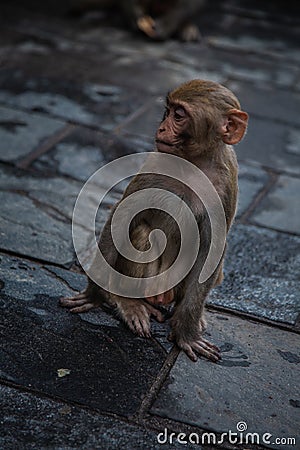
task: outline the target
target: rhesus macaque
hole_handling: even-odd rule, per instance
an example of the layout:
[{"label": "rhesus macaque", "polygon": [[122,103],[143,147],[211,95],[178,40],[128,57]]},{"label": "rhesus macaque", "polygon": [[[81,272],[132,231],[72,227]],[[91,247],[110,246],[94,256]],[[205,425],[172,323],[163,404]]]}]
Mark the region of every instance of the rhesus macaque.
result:
[{"label": "rhesus macaque", "polygon": [[205,4],[206,0],[73,0],[73,6],[78,13],[91,8],[111,8],[114,14],[117,12],[122,14],[133,29],[141,31],[153,40],[164,40],[169,38],[176,34],[182,41],[197,41],[200,37],[200,33],[197,26],[190,22],[194,15]]},{"label": "rhesus macaque", "polygon": [[[156,134],[156,151],[172,154],[188,160],[204,172],[214,186],[221,200],[224,209],[227,233],[236,213],[238,187],[237,183],[238,169],[236,157],[232,145],[238,143],[246,132],[248,117],[246,112],[241,111],[239,102],[232,92],[223,86],[211,81],[195,80],[185,83],[167,95],[165,114]],[[140,299],[119,297],[103,290],[90,280],[87,289],[74,297],[61,299],[62,306],[68,307],[73,312],[82,313],[105,302],[115,307],[118,314],[133,332],[144,337],[150,336],[150,316],[154,316],[159,322],[164,319],[159,305],[174,304],[174,311],[170,321],[172,330],[170,339],[194,361],[200,355],[217,362],[220,357],[220,350],[202,337],[205,329],[204,310],[205,299],[212,288],[223,281],[223,255],[213,274],[203,283],[199,283],[198,278],[210,245],[210,223],[201,201],[193,196],[187,186],[162,175],[142,173],[135,176],[124,193],[123,199],[135,192],[151,187],[157,187],[172,192],[188,203],[196,219],[200,236],[200,246],[196,263],[184,279],[174,287],[165,292],[155,296],[147,295]],[[139,250],[144,251],[149,248],[149,233],[154,229],[160,228],[167,234],[167,244],[163,253],[157,260],[150,263],[138,263],[127,260],[117,252],[111,238],[111,223],[113,211],[104,228],[99,242],[99,246],[107,261],[119,272],[132,277],[150,277],[164,272],[167,267],[171,267],[180,246],[180,236],[172,218],[162,210],[148,209],[136,214],[130,226],[130,238],[133,245]]]},{"label": "rhesus macaque", "polygon": [[195,13],[204,5],[205,0],[121,0],[121,5],[133,28],[138,29],[144,33],[149,37],[156,40],[164,40],[169,38],[176,34],[184,41],[197,41],[200,37],[200,33],[196,25],[192,24],[190,21]]}]

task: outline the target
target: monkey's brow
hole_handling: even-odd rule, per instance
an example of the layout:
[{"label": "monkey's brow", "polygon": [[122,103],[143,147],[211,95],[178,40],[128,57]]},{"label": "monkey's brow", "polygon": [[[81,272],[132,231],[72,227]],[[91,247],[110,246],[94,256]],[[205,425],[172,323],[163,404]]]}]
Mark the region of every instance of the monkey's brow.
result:
[{"label": "monkey's brow", "polygon": [[186,111],[186,106],[183,102],[177,101],[170,101],[169,97],[167,97],[166,100],[166,106],[170,108],[175,108],[180,106],[181,107]]},{"label": "monkey's brow", "polygon": [[167,98],[166,108],[175,110],[175,109],[179,107],[183,108],[187,116],[191,116],[190,112],[185,102],[177,101],[171,101],[168,99]]}]

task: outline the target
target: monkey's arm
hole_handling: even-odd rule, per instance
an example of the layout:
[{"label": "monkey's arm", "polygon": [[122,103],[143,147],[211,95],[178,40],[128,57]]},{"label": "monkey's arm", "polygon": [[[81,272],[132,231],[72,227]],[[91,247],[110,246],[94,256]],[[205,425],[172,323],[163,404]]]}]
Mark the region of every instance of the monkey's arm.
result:
[{"label": "monkey's arm", "polygon": [[192,271],[185,281],[189,285],[182,300],[176,305],[174,314],[171,320],[172,331],[170,336],[170,340],[174,341],[189,357],[193,361],[197,361],[197,354],[205,357],[215,362],[220,359],[220,351],[215,345],[204,339],[202,335],[206,327],[206,323],[204,317],[204,306],[205,300],[210,290],[216,284],[216,275],[214,274],[211,278],[201,285],[198,282],[198,278]]},{"label": "monkey's arm", "polygon": [[[162,313],[153,306],[149,304],[141,298],[128,298],[110,294],[109,299],[109,303],[116,307],[116,312],[132,331],[140,336],[147,337],[151,336],[150,329],[150,317],[153,316],[161,323],[164,319]],[[119,258],[115,268],[126,276],[141,278],[152,276],[156,274],[158,269],[158,262],[157,260],[147,264],[142,264],[126,261],[125,259]],[[147,223],[141,219],[135,219],[133,231],[131,231],[130,238],[134,247],[143,252],[149,247],[149,236],[151,229]],[[127,192],[123,195],[127,195],[128,191]]]},{"label": "monkey's arm", "polygon": [[205,282],[200,284],[198,280],[200,272],[205,262],[209,248],[210,238],[209,226],[208,221],[210,220],[207,217],[203,218],[198,218],[198,223],[201,222],[200,229],[200,248],[198,256],[194,266],[184,281],[183,298],[178,300],[175,309],[171,322],[172,331],[170,336],[170,340],[175,341],[179,348],[183,350],[193,362],[197,360],[197,354],[216,362],[220,359],[220,353],[218,347],[205,340],[202,335],[206,327],[206,323],[204,317],[204,304],[209,291],[213,288],[217,281],[222,263],[222,258],[213,274]]}]

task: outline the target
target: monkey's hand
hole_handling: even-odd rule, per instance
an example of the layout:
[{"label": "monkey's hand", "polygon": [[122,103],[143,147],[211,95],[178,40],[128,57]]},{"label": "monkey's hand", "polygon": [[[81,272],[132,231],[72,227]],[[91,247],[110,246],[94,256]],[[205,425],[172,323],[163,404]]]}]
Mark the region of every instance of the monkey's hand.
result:
[{"label": "monkey's hand", "polygon": [[169,336],[169,340],[175,342],[180,349],[183,350],[192,361],[197,361],[197,354],[203,356],[212,361],[215,362],[219,361],[221,358],[220,351],[218,347],[206,340],[201,336],[200,336],[195,339],[189,339],[189,340],[178,337],[176,338],[175,334],[173,330]]},{"label": "monkey's hand", "polygon": [[150,324],[150,317],[153,315],[158,322],[163,322],[164,318],[163,314],[158,310],[149,304],[139,299],[132,299],[122,298],[114,298],[113,300],[117,307],[118,312],[121,317],[132,331],[136,334],[142,337],[151,337]]},{"label": "monkey's hand", "polygon": [[87,289],[86,290],[71,297],[64,297],[60,298],[60,305],[63,307],[69,308],[70,312],[75,313],[81,313],[86,312],[96,307],[100,306],[102,302],[100,298],[98,299],[90,294]]},{"label": "monkey's hand", "polygon": [[155,27],[155,22],[152,17],[146,15],[139,18],[138,17],[137,24],[138,28],[151,38],[155,38],[156,34]]}]

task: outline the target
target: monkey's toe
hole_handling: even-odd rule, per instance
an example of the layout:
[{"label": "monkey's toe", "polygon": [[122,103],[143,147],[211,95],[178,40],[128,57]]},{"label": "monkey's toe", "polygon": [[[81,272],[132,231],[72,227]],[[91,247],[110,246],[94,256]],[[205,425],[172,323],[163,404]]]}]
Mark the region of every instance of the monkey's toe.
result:
[{"label": "monkey's toe", "polygon": [[161,311],[149,305],[146,305],[146,307],[148,311],[148,313],[152,316],[159,322],[164,322],[165,318]]},{"label": "monkey's toe", "polygon": [[75,313],[81,313],[86,312],[91,309],[95,307],[95,305],[91,302],[90,301],[89,296],[84,292],[82,292],[72,297],[64,297],[60,298],[59,303],[62,307],[64,307],[69,308],[70,312]]},{"label": "monkey's toe", "polygon": [[133,319],[132,317],[131,325],[129,324],[130,327],[133,332],[138,335],[138,336],[147,338],[151,337],[150,324],[147,319],[143,318],[134,317]]},{"label": "monkey's toe", "polygon": [[86,292],[81,292],[73,296],[69,297],[61,297],[60,300],[60,304],[63,306],[68,306],[70,301],[75,302],[86,299],[87,297],[87,296]]},{"label": "monkey's toe", "polygon": [[123,319],[130,329],[134,333],[141,337],[151,337],[150,324],[150,315],[146,307],[141,303],[135,302],[129,309],[123,310],[121,314]]},{"label": "monkey's toe", "polygon": [[66,298],[61,298],[59,304],[64,307],[72,308],[76,306],[80,306],[86,303],[87,299],[88,298],[84,297],[80,299],[74,298],[76,297],[69,297],[71,298],[64,297]]},{"label": "monkey's toe", "polygon": [[201,34],[199,28],[194,24],[188,23],[181,29],[179,35],[180,35],[180,39],[185,42],[196,42],[201,40]]}]

